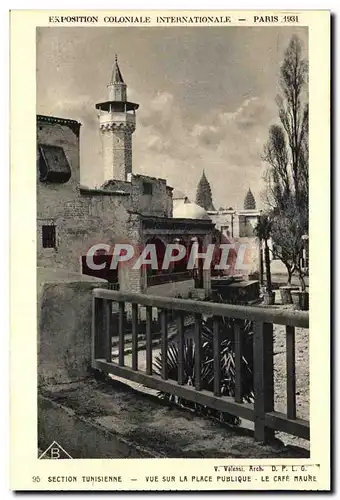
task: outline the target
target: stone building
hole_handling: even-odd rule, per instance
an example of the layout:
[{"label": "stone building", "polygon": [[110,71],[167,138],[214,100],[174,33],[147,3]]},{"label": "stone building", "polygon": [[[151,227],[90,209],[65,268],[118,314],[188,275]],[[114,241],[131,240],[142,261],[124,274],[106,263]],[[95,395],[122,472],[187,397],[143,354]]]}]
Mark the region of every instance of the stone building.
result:
[{"label": "stone building", "polygon": [[[261,212],[256,206],[256,202],[253,194],[249,188],[246,194],[243,205],[243,209],[236,210],[231,208],[227,209],[211,210],[207,212],[212,221],[215,225],[215,229],[220,233],[220,237],[226,242],[233,243],[237,249],[241,245],[246,245],[246,250],[242,263],[250,265],[248,270],[234,268],[236,274],[242,274],[246,276],[250,274],[258,273],[260,269],[260,259],[261,259],[259,242],[255,236],[254,230]],[[275,253],[271,252],[271,273],[286,274],[286,269],[282,262],[275,256]],[[269,240],[269,246],[272,250],[272,244]]]},{"label": "stone building", "polygon": [[[180,242],[186,245],[188,253],[193,242],[198,242],[202,249],[211,242],[213,226],[210,218],[187,215],[173,216],[173,190],[164,179],[140,175],[133,172],[132,152],[132,135],[136,128],[136,112],[139,105],[128,101],[126,86],[116,58],[108,88],[108,101],[96,104],[103,151],[103,185],[99,188],[89,188],[80,185],[80,136],[81,124],[76,120],[37,115],[37,256],[38,266],[63,269],[90,274],[86,261],[87,252],[93,245],[106,244],[112,247],[118,243],[128,243],[134,246],[137,254],[148,243],[155,243],[157,250],[157,258],[161,264],[167,243]],[[133,261],[118,265],[118,269],[110,269],[111,251],[100,263],[106,263],[105,269],[100,271],[98,275],[119,286],[119,290],[186,297],[196,292],[200,297],[210,294],[210,272],[202,269],[187,270],[184,262],[176,263],[168,270],[153,270],[148,266],[134,269]]]}]

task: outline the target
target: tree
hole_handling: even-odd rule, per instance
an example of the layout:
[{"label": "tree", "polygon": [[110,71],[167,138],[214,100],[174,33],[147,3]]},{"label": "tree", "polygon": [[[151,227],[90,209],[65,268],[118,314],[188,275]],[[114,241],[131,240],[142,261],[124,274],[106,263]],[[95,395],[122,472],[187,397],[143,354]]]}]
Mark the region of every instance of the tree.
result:
[{"label": "tree", "polygon": [[[280,259],[285,266],[287,270],[287,285],[291,285],[292,277],[296,270],[295,266],[294,251],[296,244],[293,234],[290,229],[290,221],[284,214],[281,218],[277,217],[273,219],[272,232],[272,240],[274,244],[274,248],[273,253],[276,258]],[[278,242],[280,243],[278,246]]]},{"label": "tree", "polygon": [[272,291],[271,272],[270,267],[270,253],[269,248],[268,241],[271,237],[271,232],[272,222],[268,214],[263,214],[259,216],[257,224],[254,229],[254,232],[260,242],[260,249],[262,249],[262,242],[264,242],[265,247],[264,251],[265,257],[266,276],[267,288],[267,292],[271,293]]},{"label": "tree", "polygon": [[277,209],[272,213],[271,236],[273,242],[276,247],[275,252],[277,256],[286,266],[288,275],[288,284],[291,284],[291,279],[294,272],[297,272],[302,290],[305,290],[306,287],[304,279],[306,270],[302,266],[302,262],[301,258],[304,245],[303,237],[305,233],[304,228],[308,227],[308,210],[300,210],[293,199],[285,209],[280,211]]},{"label": "tree", "polygon": [[196,204],[200,206],[206,210],[215,210],[212,199],[212,196],[210,184],[205,175],[205,174],[204,170],[203,173],[197,187],[196,200]]},{"label": "tree", "polygon": [[281,67],[280,84],[282,94],[277,96],[277,102],[279,110],[279,115],[281,123],[287,135],[290,154],[291,171],[297,207],[304,203],[304,197],[307,193],[304,190],[306,172],[308,177],[308,162],[304,156],[309,150],[305,151],[305,147],[308,142],[308,108],[306,88],[308,81],[308,68],[307,61],[302,58],[302,46],[301,42],[297,36],[293,36],[285,53],[285,57]]},{"label": "tree", "polygon": [[290,283],[293,272],[298,271],[301,287],[305,289],[301,264],[302,236],[308,233],[308,106],[307,97],[308,71],[307,62],[302,56],[302,46],[298,36],[293,36],[286,51],[280,72],[280,84],[281,92],[277,97],[280,124],[272,125],[269,130],[269,138],[265,146],[263,159],[267,162],[268,168],[265,176],[266,186],[266,200],[271,212],[272,228],[272,240],[277,250],[277,255],[286,266],[288,274],[288,283]]}]

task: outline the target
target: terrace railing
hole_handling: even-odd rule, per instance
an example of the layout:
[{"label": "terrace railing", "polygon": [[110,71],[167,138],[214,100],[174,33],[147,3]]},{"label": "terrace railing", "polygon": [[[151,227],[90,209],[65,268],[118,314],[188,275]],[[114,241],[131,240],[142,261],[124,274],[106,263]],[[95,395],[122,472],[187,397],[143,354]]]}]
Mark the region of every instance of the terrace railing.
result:
[{"label": "terrace railing", "polygon": [[151,275],[147,277],[147,286],[151,286],[169,283],[173,282],[186,281],[192,279],[193,279],[192,274],[188,271],[184,271],[182,272],[162,273]]},{"label": "terrace railing", "polygon": [[[153,296],[144,294],[126,293],[102,289],[94,289],[93,294],[92,344],[92,368],[133,381],[153,389],[166,392],[178,397],[254,422],[254,435],[256,440],[266,442],[275,438],[275,431],[280,431],[309,440],[309,422],[298,418],[296,412],[295,327],[309,328],[309,315],[305,312],[276,310],[259,307],[233,305]],[[235,365],[235,397],[221,395],[221,386],[220,321],[224,316],[238,320],[249,320],[253,322],[253,370],[254,404],[243,402],[242,391],[242,348],[243,344],[242,331],[237,320],[234,325]],[[199,348],[195,350],[195,386],[184,385],[184,317],[189,314],[194,316],[194,333],[196,346],[202,346],[202,314],[213,318],[214,392],[202,389],[201,371],[202,361]],[[273,329],[273,324],[285,325],[286,333],[286,376],[287,410],[286,414],[274,411]],[[169,380],[167,371],[168,327],[167,315],[169,311],[176,311],[178,315],[178,347],[179,357],[178,380]],[[162,367],[160,376],[153,372],[152,329],[152,308],[157,308],[160,312]],[[138,371],[138,312],[140,307],[146,307],[146,371]],[[118,303],[119,316],[118,320],[119,354],[117,362],[112,362],[112,340],[110,330],[112,302]],[[124,345],[124,335],[125,315],[128,308],[131,315],[132,327],[132,363],[131,367],[125,365]]]}]

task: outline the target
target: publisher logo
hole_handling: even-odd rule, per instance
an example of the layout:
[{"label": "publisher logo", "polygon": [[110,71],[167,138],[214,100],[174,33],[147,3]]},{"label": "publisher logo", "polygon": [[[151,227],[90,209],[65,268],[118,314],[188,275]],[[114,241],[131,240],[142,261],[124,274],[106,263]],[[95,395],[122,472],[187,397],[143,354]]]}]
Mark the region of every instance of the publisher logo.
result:
[{"label": "publisher logo", "polygon": [[64,448],[55,441],[53,441],[53,442],[39,457],[39,459],[72,459],[72,458],[64,449]]}]

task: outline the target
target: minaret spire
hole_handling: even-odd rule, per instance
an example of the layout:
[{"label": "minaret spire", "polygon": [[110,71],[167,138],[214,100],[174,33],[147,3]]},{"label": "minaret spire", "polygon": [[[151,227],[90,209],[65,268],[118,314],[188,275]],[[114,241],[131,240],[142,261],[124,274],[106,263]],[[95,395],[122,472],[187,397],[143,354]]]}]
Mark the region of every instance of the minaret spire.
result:
[{"label": "minaret spire", "polygon": [[126,102],[127,98],[127,87],[124,81],[118,62],[118,57],[116,53],[110,81],[107,86],[109,90],[109,100],[119,101]]},{"label": "minaret spire", "polygon": [[205,173],[205,169],[203,169],[202,175],[197,187],[196,198],[196,204],[200,206],[206,210],[215,210],[212,199],[211,187]]},{"label": "minaret spire", "polygon": [[115,61],[114,63],[110,82],[108,86],[111,86],[115,84],[125,84],[118,62],[118,57],[116,53],[115,56]]},{"label": "minaret spire", "polygon": [[250,187],[249,188],[244,200],[244,209],[247,210],[255,210],[256,208],[256,202]]}]

